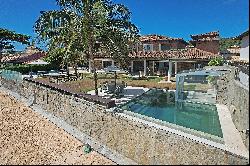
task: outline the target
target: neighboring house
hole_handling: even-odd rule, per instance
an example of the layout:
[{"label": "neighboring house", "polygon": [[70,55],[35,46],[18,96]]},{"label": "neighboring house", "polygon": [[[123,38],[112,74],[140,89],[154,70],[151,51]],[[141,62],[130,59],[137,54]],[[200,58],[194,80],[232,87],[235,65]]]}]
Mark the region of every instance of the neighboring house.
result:
[{"label": "neighboring house", "polygon": [[42,51],[34,46],[28,46],[24,51],[19,53],[13,54],[11,54],[4,56],[1,60],[2,63],[19,64],[31,62],[38,60],[46,56],[46,53]]},{"label": "neighboring house", "polygon": [[249,30],[248,30],[244,32],[237,37],[236,38],[241,40],[240,57],[238,61],[234,61],[233,64],[234,66],[238,67],[239,71],[239,73],[238,78],[241,83],[247,87],[249,87]]},{"label": "neighboring house", "polygon": [[220,53],[223,57],[225,60],[239,60],[240,58],[240,47],[235,45],[233,46],[232,46],[228,48],[227,49],[220,52]]},{"label": "neighboring house", "polygon": [[246,31],[237,37],[237,38],[241,40],[240,56],[240,60],[248,61],[249,63],[249,30]]},{"label": "neighboring house", "polygon": [[[129,55],[130,61],[130,71],[133,73],[139,73],[139,71],[145,75],[168,75],[168,81],[170,81],[171,76],[176,74],[178,72],[185,70],[193,69],[201,67],[208,64],[209,60],[218,56],[219,56],[219,32],[211,32],[205,34],[195,35],[191,35],[194,47],[190,46],[186,41],[181,38],[174,38],[158,35],[148,35],[140,37],[140,43],[138,43],[134,46],[132,46],[132,50]],[[108,65],[115,64],[114,60],[110,57],[101,55],[95,57],[95,62],[100,64],[96,65],[98,70]]]},{"label": "neighboring house", "polygon": [[219,37],[219,32],[217,31],[213,31],[215,32],[210,32],[202,34],[192,35],[191,36],[192,40],[189,42],[191,43],[197,48],[205,51],[214,53],[215,54],[219,54],[219,42],[220,38]]}]

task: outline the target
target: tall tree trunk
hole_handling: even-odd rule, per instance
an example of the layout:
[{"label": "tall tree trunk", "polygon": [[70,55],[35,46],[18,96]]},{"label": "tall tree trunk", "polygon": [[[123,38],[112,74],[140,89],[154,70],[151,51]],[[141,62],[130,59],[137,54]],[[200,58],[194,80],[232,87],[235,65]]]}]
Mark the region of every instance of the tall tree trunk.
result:
[{"label": "tall tree trunk", "polygon": [[89,46],[89,51],[91,59],[90,62],[92,64],[90,64],[92,68],[94,74],[94,78],[95,90],[95,95],[98,95],[98,80],[97,76],[96,67],[94,61],[94,54],[92,50],[92,45],[93,41],[92,43],[93,40],[91,35],[90,45],[89,43],[90,48]]},{"label": "tall tree trunk", "polygon": [[94,66],[94,76],[95,90],[95,94],[98,95],[98,81],[96,69]]},{"label": "tall tree trunk", "polygon": [[93,32],[93,18],[91,12],[91,8],[94,7],[90,5],[93,5],[93,1],[91,0],[86,0],[84,10],[86,14],[86,21],[87,21],[86,25],[86,29],[88,33],[88,47],[90,63],[92,63],[89,65],[92,65],[92,69],[94,74],[95,93],[97,96],[98,94],[98,86],[96,68],[94,61],[94,46],[95,42]]}]

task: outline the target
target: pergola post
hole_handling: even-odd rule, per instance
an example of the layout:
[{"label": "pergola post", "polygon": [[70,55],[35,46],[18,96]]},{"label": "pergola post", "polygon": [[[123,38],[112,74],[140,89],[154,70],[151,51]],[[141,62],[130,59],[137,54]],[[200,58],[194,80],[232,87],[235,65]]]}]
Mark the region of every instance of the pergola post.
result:
[{"label": "pergola post", "polygon": [[89,60],[89,70],[90,74],[92,71],[92,67],[91,60]]},{"label": "pergola post", "polygon": [[104,63],[102,59],[102,70],[104,67]]},{"label": "pergola post", "polygon": [[144,76],[146,76],[147,68],[146,64],[146,60],[144,60]]},{"label": "pergola post", "polygon": [[155,70],[154,72],[155,66],[155,61],[153,61],[153,76],[155,72]]},{"label": "pergola post", "polygon": [[131,62],[131,72],[132,74],[134,70],[133,67],[133,59]]},{"label": "pergola post", "polygon": [[169,61],[169,65],[168,74],[168,82],[171,82],[172,68],[172,61]]},{"label": "pergola post", "polygon": [[175,76],[176,76],[178,72],[176,71],[178,70],[177,65],[177,61],[175,61]]}]

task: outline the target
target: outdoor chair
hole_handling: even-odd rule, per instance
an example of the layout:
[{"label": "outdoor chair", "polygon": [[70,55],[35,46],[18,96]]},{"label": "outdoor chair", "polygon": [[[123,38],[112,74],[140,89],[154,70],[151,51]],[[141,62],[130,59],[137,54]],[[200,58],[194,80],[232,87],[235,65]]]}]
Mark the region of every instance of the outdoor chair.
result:
[{"label": "outdoor chair", "polygon": [[74,74],[73,74],[69,76],[71,78],[68,80],[72,81],[76,81],[77,80],[77,76]]},{"label": "outdoor chair", "polygon": [[70,81],[69,80],[69,76],[65,75],[64,78],[64,82]]},{"label": "outdoor chair", "polygon": [[117,86],[114,92],[113,98],[114,97],[119,98],[125,96],[123,94],[124,88],[121,84],[120,86]]},{"label": "outdoor chair", "polygon": [[107,87],[108,93],[114,93],[116,89],[115,84],[108,84]]},{"label": "outdoor chair", "polygon": [[57,78],[59,83],[65,82],[65,77],[64,76],[60,76]]},{"label": "outdoor chair", "polygon": [[102,83],[101,86],[101,91],[107,91],[108,89],[108,82],[106,81]]},{"label": "outdoor chair", "polygon": [[124,81],[122,81],[122,85],[124,86],[125,89],[127,87],[127,83]]}]

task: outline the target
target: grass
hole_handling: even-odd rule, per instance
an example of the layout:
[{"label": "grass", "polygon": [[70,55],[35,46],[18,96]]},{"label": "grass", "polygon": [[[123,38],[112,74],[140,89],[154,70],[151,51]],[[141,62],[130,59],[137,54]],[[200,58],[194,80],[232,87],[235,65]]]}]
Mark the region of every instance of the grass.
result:
[{"label": "grass", "polygon": [[[159,83],[160,81],[164,79],[164,77],[152,77],[141,79],[133,79],[123,74],[118,74],[117,77],[117,81],[118,83],[123,81],[129,86],[140,87],[151,88],[155,88],[166,89],[175,90],[176,86],[175,82],[169,83]],[[89,91],[94,90],[94,83],[93,74],[84,74],[82,80],[66,82],[64,83],[60,83],[61,85],[70,89],[75,92],[83,92],[85,93]],[[201,91],[205,92],[210,88],[208,84],[186,83],[184,85],[184,90],[193,91]],[[114,81],[114,75],[112,74],[98,74],[98,86],[99,88],[101,84],[106,81],[111,82],[109,81]],[[44,82],[49,83],[49,80],[48,78],[37,78]],[[54,84],[52,83],[50,83],[50,84]]]},{"label": "grass", "polygon": [[[122,74],[118,74],[117,77],[117,82],[121,82],[124,81],[128,86],[132,86],[149,88],[153,88],[170,89],[175,89],[175,83],[157,83],[165,78],[162,77],[151,77],[147,79],[146,78],[144,79],[136,80],[131,78],[126,75]],[[66,82],[64,83],[59,83],[75,92],[87,92],[93,90],[94,90],[94,83],[93,74],[84,74],[82,80]],[[98,74],[98,86],[99,88],[101,84],[106,81],[111,82],[109,81],[114,81],[114,75],[112,74]],[[49,79],[47,78],[37,78],[44,81],[42,82],[46,82],[49,83]]]},{"label": "grass", "polygon": [[[151,88],[155,88],[166,89],[175,90],[176,86],[175,82],[169,83],[159,83],[160,81],[164,79],[164,77],[156,77],[158,76],[141,79],[133,79],[127,75],[122,74],[118,74],[117,77],[117,81],[118,83],[124,81],[129,86],[140,87]],[[61,85],[70,89],[75,92],[83,92],[85,93],[89,91],[94,90],[94,83],[93,74],[91,74],[85,73],[82,80],[66,82],[64,83],[60,83]],[[205,92],[210,88],[208,84],[186,83],[184,85],[184,90],[195,91],[203,91]],[[98,74],[98,86],[99,88],[101,84],[106,81],[111,82],[109,81],[114,81],[114,75],[112,74]],[[49,83],[49,79],[47,78],[38,78],[41,79],[45,82]]]}]

